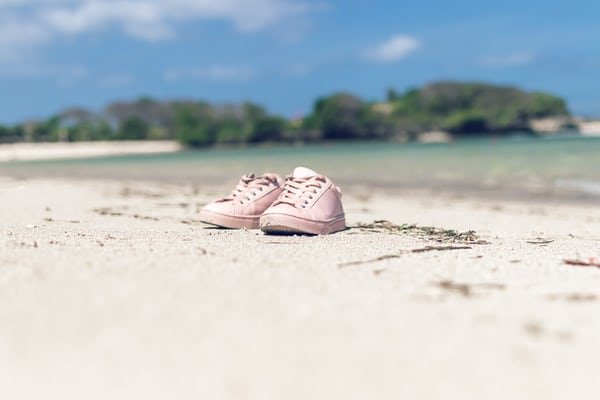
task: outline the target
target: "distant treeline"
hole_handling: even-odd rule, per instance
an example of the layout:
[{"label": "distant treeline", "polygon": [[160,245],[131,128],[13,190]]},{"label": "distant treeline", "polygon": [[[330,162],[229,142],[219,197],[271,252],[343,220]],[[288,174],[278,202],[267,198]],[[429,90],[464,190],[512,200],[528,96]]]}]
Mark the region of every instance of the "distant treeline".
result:
[{"label": "distant treeline", "polygon": [[194,148],[219,144],[240,144],[270,142],[306,142],[326,140],[412,140],[422,131],[441,130],[456,135],[473,135],[491,132],[529,131],[531,119],[550,117],[562,117],[570,115],[565,103],[561,98],[545,93],[523,91],[515,88],[476,83],[441,82],[400,93],[390,88],[384,101],[369,102],[347,93],[339,93],[317,99],[310,114],[303,118],[291,119],[271,114],[262,106],[249,102],[232,105],[214,105],[201,101],[157,101],[150,98],[142,98],[132,102],[114,102],[98,113],[79,108],[67,109],[43,121],[30,121],[9,127],[0,125],[0,142],[68,141],[174,139]]}]

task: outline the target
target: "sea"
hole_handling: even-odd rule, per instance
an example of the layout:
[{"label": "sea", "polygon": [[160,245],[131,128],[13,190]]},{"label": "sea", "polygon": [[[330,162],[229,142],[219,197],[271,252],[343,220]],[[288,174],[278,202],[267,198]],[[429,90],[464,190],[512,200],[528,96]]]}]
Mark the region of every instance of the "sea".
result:
[{"label": "sea", "polygon": [[272,171],[286,176],[297,166],[305,166],[328,176],[340,185],[391,190],[422,190],[432,195],[439,192],[499,198],[519,198],[546,201],[579,201],[600,205],[600,137],[557,136],[541,138],[514,135],[507,138],[483,138],[459,140],[450,143],[428,144],[414,143],[406,144],[385,142],[333,143],[301,145],[190,150],[168,154],[102,157],[86,159],[14,162],[0,164],[0,175],[18,178],[47,177],[113,179],[178,183],[198,186],[207,185],[233,185],[243,173]]}]

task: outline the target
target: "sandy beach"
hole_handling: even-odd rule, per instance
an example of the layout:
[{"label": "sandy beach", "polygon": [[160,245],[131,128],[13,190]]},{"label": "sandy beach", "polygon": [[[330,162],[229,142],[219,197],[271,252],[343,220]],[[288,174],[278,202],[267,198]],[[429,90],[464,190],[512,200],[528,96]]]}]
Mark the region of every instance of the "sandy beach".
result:
[{"label": "sandy beach", "polygon": [[122,155],[143,154],[171,153],[181,150],[181,145],[173,141],[100,141],[98,142],[71,142],[49,143],[24,143],[0,144],[0,162],[15,161],[46,160],[80,158]]},{"label": "sandy beach", "polygon": [[567,266],[562,259],[584,259],[600,255],[600,210],[589,206],[484,200],[446,195],[428,196],[416,193],[346,186],[345,205],[350,230],[324,237],[266,236],[257,231],[211,229],[196,220],[197,209],[230,186],[198,186],[104,180],[34,179],[1,179],[0,190],[0,391],[6,399],[403,399],[598,399],[600,392],[595,373],[600,369],[598,342],[600,335],[600,268]]}]

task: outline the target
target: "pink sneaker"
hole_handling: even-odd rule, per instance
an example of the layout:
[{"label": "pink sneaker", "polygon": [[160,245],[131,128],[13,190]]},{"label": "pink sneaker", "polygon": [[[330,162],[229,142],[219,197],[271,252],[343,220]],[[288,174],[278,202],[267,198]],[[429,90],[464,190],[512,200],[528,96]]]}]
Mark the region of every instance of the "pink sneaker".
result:
[{"label": "pink sneaker", "polygon": [[229,196],[214,201],[205,206],[200,212],[200,220],[209,224],[227,228],[239,229],[242,228],[255,229],[259,228],[260,215],[275,201],[282,192],[282,186],[283,182],[282,178],[275,174],[268,173],[261,176],[256,177],[252,174],[242,176],[236,187]]},{"label": "pink sneaker", "polygon": [[345,216],[341,200],[342,194],[339,188],[332,183],[328,178],[304,167],[297,167],[292,175],[287,177],[281,195],[264,213],[260,220],[260,228],[266,233],[276,234],[281,233],[291,233],[312,234],[316,235],[333,233],[345,229]]}]

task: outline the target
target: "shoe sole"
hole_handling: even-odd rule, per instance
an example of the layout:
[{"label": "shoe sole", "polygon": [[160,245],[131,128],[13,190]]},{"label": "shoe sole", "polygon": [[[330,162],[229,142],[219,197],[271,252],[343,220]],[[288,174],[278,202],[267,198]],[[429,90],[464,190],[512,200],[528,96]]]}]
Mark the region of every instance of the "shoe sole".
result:
[{"label": "shoe sole", "polygon": [[271,214],[261,217],[260,222],[260,229],[267,234],[298,234],[321,235],[334,233],[346,229],[345,218],[344,214],[329,221],[324,222],[307,220],[284,214]]},{"label": "shoe sole", "polygon": [[199,214],[200,221],[207,224],[219,227],[233,229],[240,229],[244,228],[249,229],[258,229],[260,225],[260,216],[250,217],[238,217],[202,210]]}]

